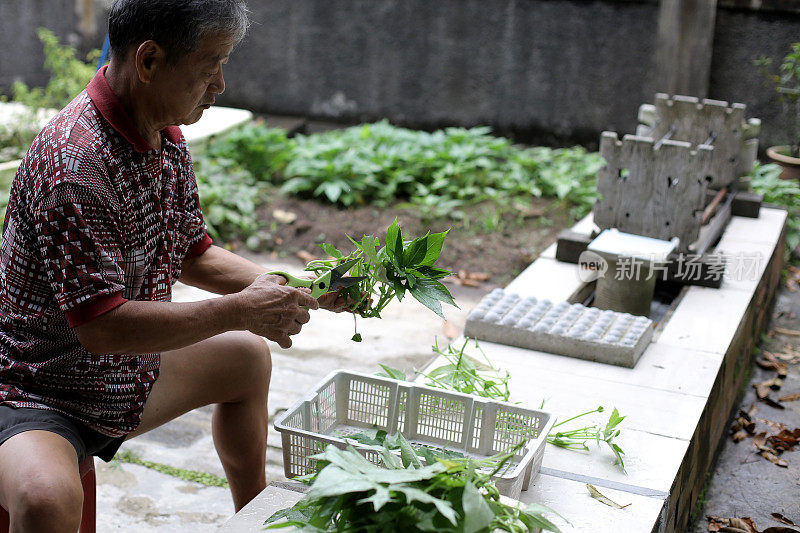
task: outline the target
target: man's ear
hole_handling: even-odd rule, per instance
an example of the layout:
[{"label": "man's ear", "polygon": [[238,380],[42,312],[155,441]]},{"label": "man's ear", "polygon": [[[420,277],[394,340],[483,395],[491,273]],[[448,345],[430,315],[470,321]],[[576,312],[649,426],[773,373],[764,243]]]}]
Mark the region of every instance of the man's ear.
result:
[{"label": "man's ear", "polygon": [[139,81],[147,85],[153,78],[155,70],[160,67],[165,63],[165,53],[163,48],[158,45],[154,40],[147,40],[140,44],[135,53],[135,64]]}]

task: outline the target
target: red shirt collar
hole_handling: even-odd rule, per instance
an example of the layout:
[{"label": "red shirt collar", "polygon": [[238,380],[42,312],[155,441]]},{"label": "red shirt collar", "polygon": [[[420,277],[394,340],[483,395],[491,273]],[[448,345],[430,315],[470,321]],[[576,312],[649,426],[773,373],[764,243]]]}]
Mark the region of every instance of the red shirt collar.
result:
[{"label": "red shirt collar", "polygon": [[[146,152],[152,149],[141,135],[130,117],[122,106],[119,100],[110,87],[105,77],[107,66],[103,66],[95,75],[86,88],[88,94],[101,114],[117,132],[121,134],[134,148],[138,152]],[[166,126],[161,132],[166,139],[176,145],[180,142],[182,135],[180,128],[176,126]]]}]

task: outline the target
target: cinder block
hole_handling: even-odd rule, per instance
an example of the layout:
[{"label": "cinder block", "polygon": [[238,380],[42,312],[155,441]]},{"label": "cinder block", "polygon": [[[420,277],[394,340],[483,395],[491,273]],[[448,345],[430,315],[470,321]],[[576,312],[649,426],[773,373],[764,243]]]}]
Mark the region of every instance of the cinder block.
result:
[{"label": "cinder block", "polygon": [[495,289],[480,302],[467,318],[464,336],[546,352],[622,366],[633,367],[652,337],[653,324],[650,319],[612,311],[587,307],[577,303],[571,305],[566,302],[553,303],[546,299],[538,299],[533,296],[522,298],[516,294]]}]

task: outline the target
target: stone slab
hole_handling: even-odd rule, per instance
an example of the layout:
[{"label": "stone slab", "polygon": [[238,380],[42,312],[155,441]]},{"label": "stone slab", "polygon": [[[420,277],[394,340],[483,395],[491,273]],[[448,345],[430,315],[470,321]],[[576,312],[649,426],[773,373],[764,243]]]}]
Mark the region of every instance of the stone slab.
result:
[{"label": "stone slab", "polygon": [[726,268],[723,277],[724,288],[732,288],[738,290],[753,292],[764,274],[766,268],[775,249],[775,243],[757,243],[737,240],[729,235],[725,235],[716,246],[715,253],[720,253],[726,259]]},{"label": "stone slab", "polygon": [[752,292],[725,288],[717,289],[693,286],[687,290],[677,308],[656,339],[658,343],[684,349],[703,351],[723,356],[727,351],[752,299]]},{"label": "stone slab", "polygon": [[637,495],[624,491],[597,487],[602,494],[621,505],[631,504],[623,509],[612,508],[591,497],[584,482],[571,480],[547,475],[540,475],[527,491],[523,492],[519,499],[525,503],[540,503],[549,507],[558,512],[564,519],[554,516],[551,520],[565,533],[634,533],[650,532],[652,525],[657,522],[665,500],[660,497],[649,497]]},{"label": "stone slab", "polygon": [[[291,506],[304,497],[302,493],[273,485],[269,485],[259,494],[229,520],[219,527],[216,531],[232,533],[242,533],[252,531],[263,531],[265,520],[277,511]],[[296,528],[285,528],[280,531],[289,531],[296,530]]]},{"label": "stone slab", "polygon": [[578,265],[559,262],[553,259],[541,258],[533,263],[506,287],[506,291],[516,293],[522,296],[534,296],[540,299],[548,299],[552,301],[568,301],[585,284],[578,278]]},{"label": "stone slab", "polygon": [[[655,389],[707,398],[719,369],[719,356],[704,352],[686,349],[677,350],[673,347],[656,342],[649,345],[634,368],[627,368],[610,365],[599,365],[594,362],[494,343],[481,341],[479,346],[489,356],[492,363],[500,369],[518,369],[527,376],[535,376],[540,371],[555,368],[570,375],[595,378],[613,384],[622,384],[644,386]],[[453,344],[460,347],[463,342],[463,338],[454,340]],[[472,345],[466,351],[470,354]]]},{"label": "stone slab", "polygon": [[733,216],[725,232],[724,236],[730,240],[734,240],[755,243],[773,243],[777,242],[787,216],[787,210],[762,206],[758,218],[754,218]]}]

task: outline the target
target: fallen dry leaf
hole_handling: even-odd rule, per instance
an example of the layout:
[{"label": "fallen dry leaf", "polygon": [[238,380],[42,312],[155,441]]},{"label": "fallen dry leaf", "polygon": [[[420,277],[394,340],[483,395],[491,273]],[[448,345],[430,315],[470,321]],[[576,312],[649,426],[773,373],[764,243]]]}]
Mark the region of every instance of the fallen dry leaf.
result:
[{"label": "fallen dry leaf", "polygon": [[784,402],[789,402],[793,401],[800,400],[800,391],[795,393],[787,395],[784,396],[779,398],[779,401]]},{"label": "fallen dry leaf", "polygon": [[751,435],[746,431],[747,430],[741,429],[732,435],[732,440],[737,443],[749,437]]},{"label": "fallen dry leaf", "polygon": [[786,468],[788,467],[788,463],[783,459],[779,457],[775,454],[768,451],[763,450],[758,453],[763,457],[777,466],[781,467]]},{"label": "fallen dry leaf", "polygon": [[772,518],[782,523],[789,525],[796,525],[792,520],[779,513],[775,512],[774,512],[772,513],[771,514]]},{"label": "fallen dry leaf", "polygon": [[488,273],[484,272],[472,272],[467,274],[469,280],[470,279],[481,282],[488,281],[491,277],[492,276]]},{"label": "fallen dry leaf", "polygon": [[775,370],[781,378],[785,378],[788,373],[788,367],[786,363],[778,360],[774,353],[763,351],[764,358],[756,360],[756,364],[762,368],[768,370]]},{"label": "fallen dry leaf", "polygon": [[798,330],[789,329],[780,327],[774,327],[773,330],[776,333],[792,336],[800,336],[800,331]]},{"label": "fallen dry leaf", "polygon": [[750,517],[734,518],[727,518],[716,516],[706,516],[707,520],[709,521],[708,530],[709,532],[732,533],[760,533],[756,527],[754,522]]},{"label": "fallen dry leaf", "polygon": [[623,509],[632,504],[621,505],[611,500],[599,492],[594,486],[590,484],[586,484],[587,487],[592,498],[596,499],[601,502],[611,507],[619,509]]},{"label": "fallen dry leaf", "polygon": [[778,433],[779,434],[771,435],[767,440],[767,442],[778,451],[791,451],[800,441],[800,428],[796,428],[792,431],[785,429]]}]

